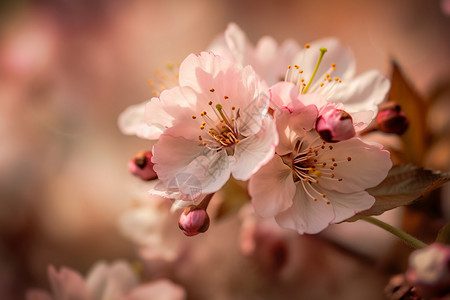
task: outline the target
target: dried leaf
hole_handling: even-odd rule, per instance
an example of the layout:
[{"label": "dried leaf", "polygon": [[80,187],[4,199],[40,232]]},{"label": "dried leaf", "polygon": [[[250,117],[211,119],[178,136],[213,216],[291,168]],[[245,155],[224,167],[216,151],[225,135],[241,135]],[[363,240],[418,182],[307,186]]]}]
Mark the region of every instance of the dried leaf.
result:
[{"label": "dried leaf", "polygon": [[442,173],[425,169],[411,165],[397,165],[390,170],[385,180],[375,187],[367,190],[376,200],[374,205],[369,209],[359,213],[346,221],[354,221],[366,216],[379,215],[388,210],[401,206],[408,205],[426,193],[435,189],[446,182],[450,180],[450,173]]},{"label": "dried leaf", "polygon": [[410,123],[408,129],[401,137],[408,151],[404,153],[404,157],[407,162],[421,165],[426,151],[428,137],[426,120],[427,106],[425,101],[417,92],[411,83],[406,78],[398,64],[394,60],[392,62],[391,88],[388,97],[390,101],[393,101],[400,105],[403,111],[409,119]]},{"label": "dried leaf", "polygon": [[450,223],[447,223],[445,226],[440,229],[437,237],[436,240],[437,243],[448,244],[450,244]]}]

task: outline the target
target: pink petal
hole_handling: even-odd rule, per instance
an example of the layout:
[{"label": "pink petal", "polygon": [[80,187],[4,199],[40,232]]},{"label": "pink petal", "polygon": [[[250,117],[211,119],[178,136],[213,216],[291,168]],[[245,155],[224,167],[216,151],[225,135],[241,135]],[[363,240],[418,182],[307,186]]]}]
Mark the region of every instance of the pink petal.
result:
[{"label": "pink petal", "polygon": [[299,93],[297,88],[292,82],[286,82],[282,81],[284,82],[279,82],[274,85],[270,88],[270,101],[271,99],[270,107],[273,109],[281,109],[282,107],[286,107],[296,100]]},{"label": "pink petal", "polygon": [[197,101],[197,95],[191,88],[185,87],[176,87],[162,92],[159,98],[155,97],[151,99],[151,101],[146,104],[145,113],[145,120],[149,126],[154,126],[161,131],[172,126],[176,123],[181,122],[188,117],[190,117],[196,113],[192,109],[195,105]]},{"label": "pink petal", "polygon": [[26,293],[26,300],[53,300],[52,296],[47,292],[43,290],[33,289],[32,290],[28,290]]},{"label": "pink petal", "polygon": [[272,160],[265,165],[255,174],[251,178],[249,182],[249,193],[252,199],[252,203],[257,213],[264,217],[274,216],[280,212],[285,210],[292,205],[292,200],[296,191],[296,187],[293,181],[291,168],[284,164],[280,157],[276,154]]},{"label": "pink petal", "polygon": [[[321,198],[315,201],[306,193],[301,181],[297,185],[296,192],[293,201],[293,205],[288,209],[278,214],[275,218],[278,224],[282,227],[295,230],[302,234],[306,233],[310,234],[314,234],[319,232],[326,228],[334,219],[335,217],[332,205],[326,204],[325,200]],[[322,192],[319,187],[318,191]]]},{"label": "pink petal", "polygon": [[[337,165],[333,171],[335,178],[331,178],[327,176],[323,176],[319,178],[319,185],[323,186],[324,188],[344,193],[357,192],[377,185],[386,177],[388,172],[392,165],[389,152],[381,149],[381,145],[368,144],[357,138],[353,138],[348,140],[332,144],[333,149],[329,151],[321,152],[318,157],[319,161],[327,161],[331,162],[333,157]],[[344,180],[338,182],[339,177]]]},{"label": "pink petal", "polygon": [[50,283],[55,299],[82,300],[88,299],[88,293],[87,289],[86,284],[82,276],[77,272],[65,267],[62,267],[59,272],[52,266],[49,266],[48,271],[49,279]]},{"label": "pink petal", "polygon": [[294,107],[293,111],[290,116],[289,127],[298,134],[307,131],[311,130],[315,125],[318,115],[318,108],[314,105],[303,106],[303,104],[299,107]]},{"label": "pink petal", "polygon": [[132,290],[125,300],[182,300],[186,298],[186,293],[184,289],[180,286],[175,284],[168,280],[164,279],[162,279],[140,286]]},{"label": "pink petal", "polygon": [[247,138],[238,143],[235,147],[235,154],[234,152],[235,163],[231,166],[231,170],[233,177],[239,180],[246,180],[273,157],[276,145],[279,143],[274,120],[269,116],[265,116],[261,129],[258,133]]},{"label": "pink petal", "polygon": [[115,299],[119,300],[138,284],[138,279],[135,273],[128,264],[124,261],[119,260],[109,265],[103,262],[96,263],[92,268],[87,277],[87,283],[92,299]]}]

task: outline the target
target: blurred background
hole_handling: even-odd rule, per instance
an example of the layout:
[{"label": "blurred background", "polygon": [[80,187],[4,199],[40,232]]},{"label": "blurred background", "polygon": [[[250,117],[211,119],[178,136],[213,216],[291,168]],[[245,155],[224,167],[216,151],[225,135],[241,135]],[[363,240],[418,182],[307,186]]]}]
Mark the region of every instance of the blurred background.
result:
[{"label": "blurred background", "polygon": [[[123,212],[134,205],[136,197],[141,197],[143,186],[128,173],[127,162],[137,150],[151,148],[150,142],[121,134],[117,126],[117,116],[128,106],[150,99],[152,90],[146,82],[169,62],[181,62],[189,53],[204,51],[215,37],[223,32],[229,22],[235,22],[244,30],[254,45],[263,35],[271,35],[279,42],[291,37],[301,45],[323,37],[335,36],[352,49],[356,59],[358,73],[377,68],[390,77],[392,59],[396,60],[427,106],[422,115],[427,124],[425,152],[419,163],[423,166],[444,171],[450,169],[450,1],[399,0],[365,1],[350,0],[332,1],[237,1],[55,0],[1,1],[0,9],[0,294],[2,299],[23,299],[26,288],[37,287],[48,289],[47,265],[68,266],[84,274],[94,262],[100,259],[140,259],[136,247],[118,231],[118,219]],[[186,241],[196,254],[188,255],[169,267],[148,263],[149,278],[165,275],[185,287],[190,299],[278,299],[283,296],[300,295],[308,299],[364,299],[383,299],[383,289],[392,273],[404,271],[407,256],[396,256],[409,251],[385,235],[377,236],[376,245],[387,239],[391,242],[378,249],[348,239],[360,239],[347,232],[346,242],[332,241],[326,235],[289,238],[287,252],[297,269],[282,277],[273,276],[280,254],[270,247],[269,258],[263,255],[250,259],[239,252],[239,219],[231,217],[216,224],[204,235]],[[405,226],[426,240],[433,241],[434,227],[428,231],[422,226],[429,216],[441,221],[450,219],[450,190],[448,186],[433,194],[434,201],[431,207],[413,209],[409,212],[395,212],[390,215],[392,223]],[[253,267],[242,274],[242,264]],[[178,240],[188,239],[175,230]],[[219,269],[223,276],[209,276]],[[218,264],[219,257],[230,264]],[[424,217],[423,211],[432,211]]]}]

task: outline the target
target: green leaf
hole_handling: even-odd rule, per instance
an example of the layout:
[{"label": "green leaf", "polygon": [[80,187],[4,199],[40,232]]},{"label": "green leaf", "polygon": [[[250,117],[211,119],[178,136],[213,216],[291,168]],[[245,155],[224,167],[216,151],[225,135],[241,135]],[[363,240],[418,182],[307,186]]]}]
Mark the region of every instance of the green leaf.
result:
[{"label": "green leaf", "polygon": [[411,165],[397,165],[392,167],[384,181],[377,186],[366,190],[376,199],[374,204],[370,209],[361,212],[346,221],[355,221],[363,217],[368,216],[379,215],[388,210],[401,206],[407,205],[418,199],[421,196],[437,188],[441,185],[450,180],[450,173],[442,173],[425,169]]},{"label": "green leaf", "polygon": [[436,240],[437,243],[450,244],[450,223],[447,223],[446,225],[439,230]]}]

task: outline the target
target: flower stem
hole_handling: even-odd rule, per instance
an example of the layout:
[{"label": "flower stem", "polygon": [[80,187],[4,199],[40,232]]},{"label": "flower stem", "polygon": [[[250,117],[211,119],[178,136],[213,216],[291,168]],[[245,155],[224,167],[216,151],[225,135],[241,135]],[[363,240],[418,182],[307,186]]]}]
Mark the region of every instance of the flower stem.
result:
[{"label": "flower stem", "polygon": [[377,226],[391,233],[401,239],[407,245],[416,249],[422,248],[427,246],[428,245],[407,233],[384,222],[378,219],[371,217],[365,217],[361,219],[364,220]]}]

